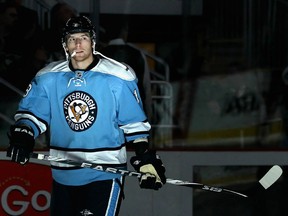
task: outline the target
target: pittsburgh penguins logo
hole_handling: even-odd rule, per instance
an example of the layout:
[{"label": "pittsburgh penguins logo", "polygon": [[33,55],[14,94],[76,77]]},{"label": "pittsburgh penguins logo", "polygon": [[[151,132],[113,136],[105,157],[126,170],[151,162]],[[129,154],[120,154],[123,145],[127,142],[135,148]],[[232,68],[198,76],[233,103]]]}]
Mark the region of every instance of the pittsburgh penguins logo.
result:
[{"label": "pittsburgh penguins logo", "polygon": [[96,119],[97,113],[97,105],[94,99],[88,94],[84,92],[80,91],[76,91],[71,93],[64,98],[63,105],[64,110],[65,118],[70,128],[74,131],[78,132],[86,130],[92,126]]}]

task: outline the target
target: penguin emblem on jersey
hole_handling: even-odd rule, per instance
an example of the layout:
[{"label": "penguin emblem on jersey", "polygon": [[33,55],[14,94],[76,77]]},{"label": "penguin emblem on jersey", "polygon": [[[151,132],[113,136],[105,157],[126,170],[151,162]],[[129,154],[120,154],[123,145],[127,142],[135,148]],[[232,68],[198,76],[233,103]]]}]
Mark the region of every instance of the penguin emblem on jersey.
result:
[{"label": "penguin emblem on jersey", "polygon": [[92,97],[88,94],[85,92],[80,91],[76,91],[71,93],[64,98],[63,105],[64,113],[66,121],[69,126],[73,131],[80,132],[86,130],[92,126],[96,119],[97,113],[97,105],[93,97]]},{"label": "penguin emblem on jersey", "polygon": [[87,105],[80,103],[75,103],[77,102],[73,103],[70,107],[71,111],[73,115],[71,118],[76,119],[77,123],[78,122],[81,120],[82,116],[83,116],[88,112],[87,107]]}]

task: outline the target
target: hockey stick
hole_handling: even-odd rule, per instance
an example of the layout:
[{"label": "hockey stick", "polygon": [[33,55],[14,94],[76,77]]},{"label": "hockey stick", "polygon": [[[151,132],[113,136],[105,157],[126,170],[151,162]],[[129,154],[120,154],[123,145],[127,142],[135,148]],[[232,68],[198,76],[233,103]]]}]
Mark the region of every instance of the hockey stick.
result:
[{"label": "hockey stick", "polygon": [[[124,176],[131,176],[139,178],[142,176],[142,173],[126,170],[121,169],[113,167],[110,167],[106,165],[97,164],[89,162],[79,162],[72,160],[55,157],[48,155],[37,153],[32,153],[29,157],[39,160],[50,161],[62,163],[76,166],[78,167],[89,168],[110,173],[120,174]],[[223,188],[206,185],[204,184],[185,181],[168,178],[167,177],[166,182],[166,183],[179,186],[183,186],[202,190],[207,191],[219,193],[224,192],[236,195],[243,197],[248,197],[247,195],[231,190]]]},{"label": "hockey stick", "polygon": [[[78,167],[89,168],[94,169],[100,171],[112,173],[119,174],[126,176],[133,176],[139,178],[142,176],[142,173],[126,170],[121,169],[113,167],[110,167],[106,165],[97,164],[89,162],[78,162],[73,160],[69,160],[48,155],[37,153],[32,153],[31,158],[48,161],[52,161],[67,164],[73,165]],[[166,183],[174,185],[181,186],[189,187],[206,191],[215,192],[219,193],[224,192],[241,196],[242,197],[248,197],[247,195],[231,190],[223,188],[212,186],[207,185],[200,183],[198,183],[167,178]],[[279,179],[283,172],[280,166],[276,165],[269,169],[267,173],[259,180],[259,182],[266,190]]]}]

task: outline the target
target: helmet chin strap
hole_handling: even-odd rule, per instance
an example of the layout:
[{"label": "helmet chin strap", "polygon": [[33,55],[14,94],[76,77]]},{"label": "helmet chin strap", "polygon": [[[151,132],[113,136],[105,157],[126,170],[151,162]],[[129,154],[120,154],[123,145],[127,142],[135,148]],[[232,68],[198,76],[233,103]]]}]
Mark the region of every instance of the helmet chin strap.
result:
[{"label": "helmet chin strap", "polygon": [[66,48],[66,43],[64,42],[63,41],[62,46],[63,47],[65,54],[67,62],[70,58],[70,56]]},{"label": "helmet chin strap", "polygon": [[128,67],[125,65],[113,59],[108,57],[97,51],[96,50],[96,43],[94,39],[93,41],[93,46],[92,44],[93,54],[95,55],[99,55],[103,57],[104,58],[109,60],[115,64],[116,64],[125,69],[126,70],[128,70]]},{"label": "helmet chin strap", "polygon": [[94,55],[96,55],[96,51],[97,53],[96,48],[96,42],[94,38],[92,41],[93,45],[92,43],[92,50]]}]

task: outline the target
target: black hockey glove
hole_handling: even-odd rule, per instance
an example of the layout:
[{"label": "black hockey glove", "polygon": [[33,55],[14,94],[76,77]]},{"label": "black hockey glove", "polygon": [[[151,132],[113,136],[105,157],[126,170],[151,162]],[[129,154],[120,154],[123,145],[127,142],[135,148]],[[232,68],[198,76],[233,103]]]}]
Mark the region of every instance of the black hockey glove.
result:
[{"label": "black hockey glove", "polygon": [[139,180],[140,182],[140,186],[141,188],[158,190],[160,188],[166,183],[165,170],[165,168],[160,158],[156,153],[156,151],[148,150],[145,153],[131,157],[130,162],[131,164],[137,172],[139,172],[143,173],[143,174]]},{"label": "black hockey glove", "polygon": [[33,150],[35,143],[34,134],[31,128],[27,126],[19,126],[15,125],[17,126],[11,126],[10,129],[10,133],[8,133],[9,140],[10,140],[9,144],[10,144],[7,150],[7,157],[11,157],[11,161],[13,161],[19,163],[23,165],[27,163],[29,161],[30,155],[33,151]]}]

